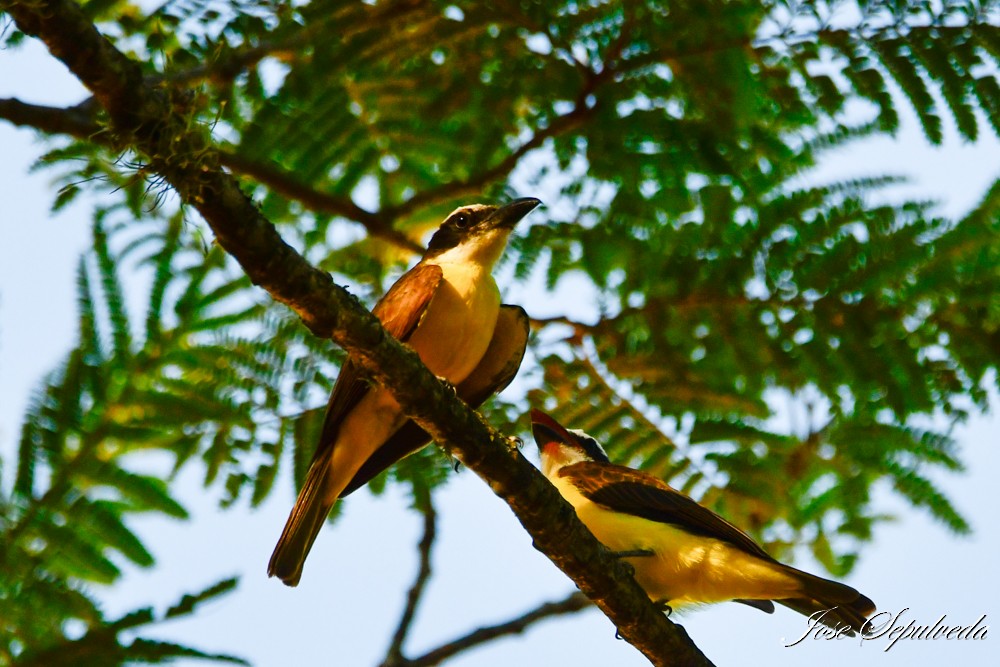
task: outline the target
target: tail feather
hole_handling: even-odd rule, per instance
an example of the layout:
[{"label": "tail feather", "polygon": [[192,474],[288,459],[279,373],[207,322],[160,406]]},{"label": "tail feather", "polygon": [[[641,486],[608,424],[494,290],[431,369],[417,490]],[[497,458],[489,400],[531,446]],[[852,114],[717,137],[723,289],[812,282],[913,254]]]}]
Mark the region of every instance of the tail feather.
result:
[{"label": "tail feather", "polygon": [[814,617],[822,624],[835,629],[839,629],[848,626],[851,630],[850,635],[861,632],[867,618],[875,611],[876,607],[873,601],[853,588],[844,584],[824,579],[792,568],[787,568],[800,582],[800,596],[774,601],[807,616]]},{"label": "tail feather", "polygon": [[290,513],[284,528],[268,564],[268,576],[278,576],[287,586],[296,586],[300,579],[305,560],[319,532],[334,503],[326,501],[322,491],[327,477],[331,448],[328,448],[328,453],[313,461],[307,473],[305,482]]},{"label": "tail feather", "polygon": [[732,601],[752,607],[769,614],[773,614],[775,609],[772,600],[748,599],[735,599]]}]

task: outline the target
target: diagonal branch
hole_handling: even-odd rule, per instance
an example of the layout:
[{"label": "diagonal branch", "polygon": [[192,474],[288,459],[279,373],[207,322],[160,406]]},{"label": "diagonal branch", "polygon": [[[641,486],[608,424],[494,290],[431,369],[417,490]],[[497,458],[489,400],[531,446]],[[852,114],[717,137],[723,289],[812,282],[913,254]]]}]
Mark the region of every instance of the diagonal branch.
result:
[{"label": "diagonal branch", "polygon": [[490,641],[507,636],[521,633],[535,623],[544,619],[577,612],[591,606],[591,601],[581,592],[575,592],[560,601],[545,603],[508,622],[480,628],[435,649],[419,657],[406,660],[401,663],[401,667],[433,667],[460,653]]},{"label": "diagonal branch", "polygon": [[409,662],[403,657],[402,650],[403,644],[414,620],[416,610],[431,574],[431,551],[436,535],[436,513],[429,496],[423,509],[424,523],[424,530],[422,538],[418,546],[419,558],[418,572],[413,584],[408,593],[406,604],[384,660],[383,667],[390,667],[404,665]]},{"label": "diagonal branch", "polygon": [[331,338],[350,353],[375,381],[387,388],[409,416],[470,469],[487,482],[494,493],[506,501],[541,550],[577,584],[611,619],[621,634],[655,665],[711,665],[683,631],[658,611],[627,570],[580,522],[573,509],[510,441],[488,425],[422,364],[417,354],[387,334],[375,317],[344,289],[333,284],[329,275],[312,267],[285,242],[230,175],[222,170],[218,153],[211,145],[207,133],[183,115],[183,105],[173,105],[169,91],[153,88],[144,79],[139,65],[120,53],[96,28],[73,0],[34,0],[30,3],[0,0],[1,6],[26,34],[38,37],[90,90],[112,119],[112,129],[149,158],[149,167],[173,185],[183,200],[197,209],[212,229],[220,245],[237,259],[251,280],[294,311],[315,334]]}]

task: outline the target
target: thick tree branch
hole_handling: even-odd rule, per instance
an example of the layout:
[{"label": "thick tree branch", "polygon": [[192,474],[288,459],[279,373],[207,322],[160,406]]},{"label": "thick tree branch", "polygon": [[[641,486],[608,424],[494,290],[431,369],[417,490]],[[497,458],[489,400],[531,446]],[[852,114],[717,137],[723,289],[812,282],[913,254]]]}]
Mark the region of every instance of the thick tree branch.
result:
[{"label": "thick tree branch", "polygon": [[436,534],[436,512],[429,496],[423,509],[424,523],[424,530],[422,538],[418,545],[419,563],[417,575],[408,593],[406,604],[384,660],[383,667],[393,667],[408,664],[402,653],[403,645],[415,617],[416,610],[431,574],[431,552]]},{"label": "thick tree branch", "polygon": [[482,627],[435,649],[419,657],[403,661],[399,667],[433,667],[462,652],[487,642],[507,636],[521,633],[536,622],[559,615],[574,613],[590,606],[592,602],[580,592],[574,592],[561,601],[545,603],[534,609],[516,618],[501,624]]},{"label": "thick tree branch", "polygon": [[386,334],[376,318],[345,290],[333,284],[329,275],[312,267],[286,243],[223,169],[205,131],[198,132],[167,92],[150,86],[143,78],[139,66],[114,48],[96,29],[76,3],[69,0],[38,0],[28,3],[0,0],[0,4],[26,34],[38,37],[87,86],[110,115],[113,130],[150,158],[150,166],[174,186],[183,200],[196,208],[213,230],[220,245],[236,258],[253,282],[293,309],[315,334],[331,338],[351,353],[376,382],[388,388],[408,414],[506,501],[542,551],[571,578],[611,619],[623,637],[645,654],[654,665],[711,665],[682,630],[656,609],[623,564],[606,550],[577,518],[572,508],[509,440],[494,430],[424,367],[417,354]]}]

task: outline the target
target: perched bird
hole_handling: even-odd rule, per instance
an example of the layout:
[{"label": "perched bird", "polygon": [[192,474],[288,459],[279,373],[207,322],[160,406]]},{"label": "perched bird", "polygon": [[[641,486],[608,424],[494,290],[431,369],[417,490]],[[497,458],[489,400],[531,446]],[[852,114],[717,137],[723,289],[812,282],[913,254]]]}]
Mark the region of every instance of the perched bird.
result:
[{"label": "perched bird", "polygon": [[567,429],[538,409],[531,411],[533,435],[539,448],[543,473],[575,509],[579,518],[604,545],[633,566],[635,579],[654,601],[670,608],[734,600],[773,614],[772,600],[847,634],[860,632],[867,617],[875,610],[874,602],[851,587],[812,575],[777,562],[746,534],[716,514],[648,473],[611,463],[600,443],[581,431]]},{"label": "perched bird", "polygon": [[[528,319],[521,307],[501,305],[500,294],[491,272],[506,247],[509,236],[516,224],[540,203],[536,198],[521,198],[503,206],[475,205],[460,207],[448,216],[433,236],[422,259],[390,288],[372,312],[392,335],[415,350],[432,373],[456,386],[457,394],[474,408],[512,381],[523,357],[528,335]],[[353,359],[346,359],[331,393],[320,438],[304,483],[269,562],[267,573],[294,587],[298,583],[306,557],[334,502],[361,486],[395,462],[425,446],[431,439],[420,427],[408,420],[387,389],[364,382]]]}]

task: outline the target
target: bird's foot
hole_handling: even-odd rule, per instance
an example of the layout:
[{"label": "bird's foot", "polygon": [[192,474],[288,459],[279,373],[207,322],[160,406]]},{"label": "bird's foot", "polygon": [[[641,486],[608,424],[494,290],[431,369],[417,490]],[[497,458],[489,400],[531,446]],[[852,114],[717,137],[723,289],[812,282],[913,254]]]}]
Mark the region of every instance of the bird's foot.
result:
[{"label": "bird's foot", "polygon": [[449,392],[457,395],[457,390],[455,385],[450,381],[446,378],[441,376],[437,376],[437,378],[446,388]]},{"label": "bird's foot", "polygon": [[654,605],[659,610],[665,613],[669,619],[672,614],[673,610],[669,603],[669,600],[660,600],[654,601]]},{"label": "bird's foot", "polygon": [[[669,600],[660,600],[654,601],[654,605],[659,610],[665,613],[669,619],[673,611],[672,607],[669,604]],[[626,639],[621,635],[619,630],[616,627],[615,639],[620,640]]]},{"label": "bird's foot", "polygon": [[508,436],[506,439],[508,448],[512,450],[520,450],[524,445],[524,440],[517,436]]},{"label": "bird's foot", "polygon": [[614,558],[621,560],[622,564],[629,570],[630,575],[634,577],[635,573],[635,569],[632,564],[622,559],[634,557],[646,557],[655,555],[653,551],[646,549],[635,549],[637,550],[616,551],[612,551],[611,554]]}]

